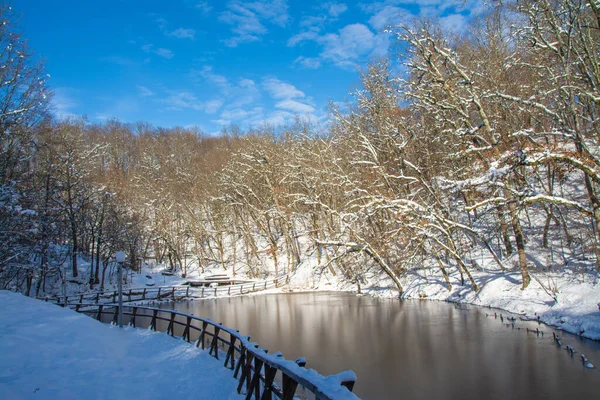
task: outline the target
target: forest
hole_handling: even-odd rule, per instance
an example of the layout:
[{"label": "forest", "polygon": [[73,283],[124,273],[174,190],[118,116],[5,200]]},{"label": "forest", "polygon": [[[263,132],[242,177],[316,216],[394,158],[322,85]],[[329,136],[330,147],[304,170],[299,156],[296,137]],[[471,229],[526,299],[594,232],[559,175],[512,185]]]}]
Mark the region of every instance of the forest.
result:
[{"label": "forest", "polygon": [[501,270],[519,270],[523,289],[539,271],[567,269],[600,271],[600,2],[593,0],[490,1],[484,17],[471,24],[463,35],[444,31],[435,20],[417,19],[409,25],[386,28],[396,44],[390,58],[373,60],[361,69],[361,87],[344,106],[331,104],[328,124],[319,127],[299,118],[288,126],[228,127],[217,138],[189,128],[159,128],[146,123],[90,123],[86,118],[60,119],[53,116],[51,82],[37,56],[17,29],[11,8],[0,7],[0,289],[13,289],[34,297],[45,292],[45,281],[63,274],[68,263],[68,279],[78,281],[78,258],[89,259],[91,279],[82,286],[103,287],[110,258],[118,250],[126,250],[130,269],[149,258],[166,263],[185,276],[189,267],[218,266],[253,278],[293,271],[307,256],[316,255],[319,267],[360,286],[368,270],[385,275],[401,295],[405,277],[412,271],[425,268],[440,270],[450,290],[449,274],[456,270],[472,291],[480,289],[470,273],[485,256]]}]

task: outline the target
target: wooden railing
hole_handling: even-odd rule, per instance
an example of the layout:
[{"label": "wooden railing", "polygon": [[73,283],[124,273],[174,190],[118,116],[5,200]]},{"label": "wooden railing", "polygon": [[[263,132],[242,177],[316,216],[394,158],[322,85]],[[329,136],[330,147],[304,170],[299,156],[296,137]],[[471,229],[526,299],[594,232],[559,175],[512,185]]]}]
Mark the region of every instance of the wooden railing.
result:
[{"label": "wooden railing", "polygon": [[[289,275],[284,275],[273,279],[225,286],[209,287],[169,286],[149,287],[125,289],[123,292],[123,301],[128,302],[152,300],[180,300],[186,298],[196,298],[215,297],[229,295],[242,295],[248,293],[281,287],[289,282]],[[118,292],[115,290],[108,291],[88,292],[66,296],[38,297],[40,299],[61,304],[76,302],[83,303],[113,303],[117,301]]]},{"label": "wooden railing", "polygon": [[[148,328],[152,330],[163,331],[174,337],[179,337],[203,349],[208,349],[210,355],[219,360],[223,360],[225,367],[233,370],[233,377],[238,380],[237,393],[245,393],[247,400],[252,398],[264,400],[276,398],[287,400],[295,398],[331,400],[336,399],[359,399],[351,392],[357,376],[351,371],[346,371],[339,374],[326,377],[305,368],[306,361],[302,358],[295,361],[285,360],[280,352],[269,354],[267,350],[259,348],[258,344],[250,342],[250,337],[241,335],[239,331],[233,330],[211,320],[176,311],[142,306],[123,306],[124,323],[135,327]],[[102,321],[116,323],[119,305],[110,304],[71,303],[64,305]]]}]

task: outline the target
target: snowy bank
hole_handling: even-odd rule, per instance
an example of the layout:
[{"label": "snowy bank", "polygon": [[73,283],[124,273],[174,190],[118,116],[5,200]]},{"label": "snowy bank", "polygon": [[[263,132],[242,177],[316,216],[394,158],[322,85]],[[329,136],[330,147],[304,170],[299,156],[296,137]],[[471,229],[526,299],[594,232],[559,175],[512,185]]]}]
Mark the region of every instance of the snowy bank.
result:
[{"label": "snowy bank", "polygon": [[[404,291],[402,297],[408,299],[427,299],[470,304],[501,309],[519,315],[524,319],[539,320],[560,329],[592,339],[600,340],[600,312],[597,307],[600,302],[600,278],[596,272],[576,273],[568,269],[560,272],[532,272],[532,281],[525,290],[521,290],[521,276],[519,272],[475,269],[470,271],[481,290],[475,292],[466,277],[464,286],[457,271],[450,273],[449,278],[452,287],[450,292],[439,269],[428,268],[423,270],[412,271],[401,279]],[[349,283],[339,274],[334,276],[327,270],[321,270],[307,261],[291,277],[290,290],[297,291],[312,290],[331,291],[357,291],[357,285]],[[379,273],[366,273],[361,284],[361,292],[373,296],[390,298],[397,297],[398,293],[392,281]]]},{"label": "snowy bank", "polygon": [[129,399],[133,398],[148,399],[176,398],[181,399],[236,399],[244,397],[236,392],[236,382],[231,371],[223,367],[219,361],[186,342],[176,340],[162,333],[130,328],[120,329],[114,326],[103,324],[84,315],[11,292],[0,291],[0,355],[0,398],[5,400],[18,399]]}]

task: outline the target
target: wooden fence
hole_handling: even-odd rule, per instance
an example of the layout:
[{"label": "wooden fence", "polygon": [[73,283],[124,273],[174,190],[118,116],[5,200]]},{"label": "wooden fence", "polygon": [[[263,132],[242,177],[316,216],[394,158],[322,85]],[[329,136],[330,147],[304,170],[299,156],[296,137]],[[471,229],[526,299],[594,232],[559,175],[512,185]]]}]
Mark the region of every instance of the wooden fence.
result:
[{"label": "wooden fence", "polygon": [[[196,298],[215,297],[229,295],[240,295],[279,287],[289,283],[289,275],[284,275],[273,279],[225,286],[207,287],[175,286],[170,286],[150,287],[126,289],[123,292],[123,301],[128,302],[152,300],[180,300],[186,298]],[[50,301],[61,304],[66,304],[74,302],[83,303],[115,303],[118,299],[118,292],[115,290],[88,292],[66,296],[40,297],[38,298],[46,301]]]},{"label": "wooden fence", "polygon": [[[247,399],[270,400],[274,398],[289,400],[296,398],[327,400],[342,399],[359,399],[351,392],[357,376],[351,371],[346,371],[339,374],[326,377],[305,368],[306,361],[302,358],[295,361],[285,360],[280,352],[269,354],[267,350],[259,348],[258,344],[250,342],[250,337],[241,335],[239,331],[233,330],[211,320],[176,311],[142,306],[123,306],[124,323],[137,327],[160,331],[194,344],[203,349],[208,349],[210,355],[223,362],[225,367],[233,371],[233,377],[238,380],[237,393],[245,393]],[[118,304],[92,304],[79,302],[62,304],[104,322],[116,323],[118,315]]]}]

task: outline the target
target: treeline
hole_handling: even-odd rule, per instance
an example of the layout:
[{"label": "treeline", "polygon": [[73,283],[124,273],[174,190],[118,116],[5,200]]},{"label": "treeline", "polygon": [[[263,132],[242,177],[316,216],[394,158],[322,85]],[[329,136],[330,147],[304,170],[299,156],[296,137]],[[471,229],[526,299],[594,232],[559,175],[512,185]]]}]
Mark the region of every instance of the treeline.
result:
[{"label": "treeline", "polygon": [[[405,274],[425,266],[439,269],[450,289],[449,273],[454,270],[477,291],[471,271],[490,259],[498,269],[520,269],[523,289],[530,283],[530,268],[596,267],[600,265],[599,233],[600,135],[600,7],[593,0],[492,2],[485,15],[460,36],[444,32],[436,21],[417,20],[410,26],[389,28],[397,43],[398,56],[373,63],[363,70],[362,86],[347,109],[333,109],[326,132],[299,120],[287,127],[240,132],[234,127],[211,139],[194,130],[154,128],[146,124],[129,125],[111,121],[97,126],[83,121],[54,122],[47,115],[43,99],[47,92],[40,67],[30,62],[18,68],[3,45],[2,74],[14,69],[14,92],[25,106],[2,96],[2,189],[0,201],[0,285],[38,293],[45,277],[68,259],[73,276],[77,276],[77,253],[91,258],[95,284],[101,284],[109,257],[118,249],[127,249],[131,266],[140,257],[156,257],[182,269],[184,275],[191,259],[197,266],[218,265],[254,276],[291,270],[314,254],[319,267],[361,285],[368,270],[384,272],[402,293]],[[23,44],[3,26],[2,41]],[[39,80],[25,80],[24,68]]]}]

